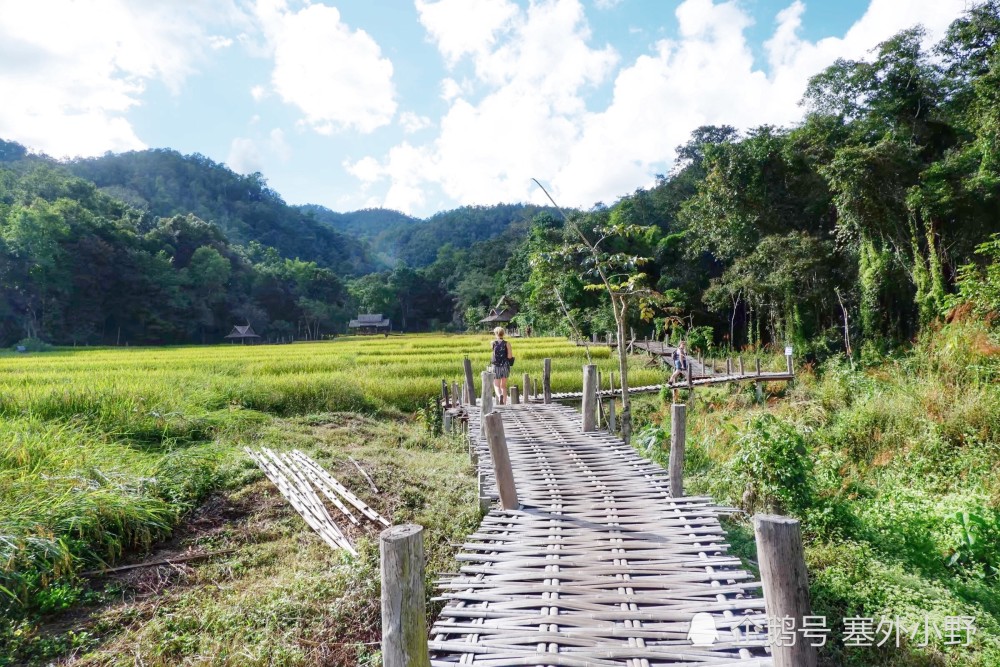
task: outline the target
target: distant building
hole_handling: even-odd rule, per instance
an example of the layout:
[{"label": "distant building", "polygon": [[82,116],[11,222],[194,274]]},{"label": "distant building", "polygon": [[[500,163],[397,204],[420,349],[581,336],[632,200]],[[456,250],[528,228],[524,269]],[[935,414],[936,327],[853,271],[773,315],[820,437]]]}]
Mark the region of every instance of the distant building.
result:
[{"label": "distant building", "polygon": [[243,326],[235,325],[231,333],[224,338],[232,340],[230,341],[240,340],[245,344],[248,340],[255,343],[255,339],[261,338],[253,330],[250,324]]},{"label": "distant building", "polygon": [[485,324],[487,329],[492,329],[498,326],[501,326],[514,332],[517,328],[516,325],[511,324],[512,320],[518,314],[518,309],[516,305],[507,302],[505,295],[498,302],[489,312],[488,316],[480,320],[479,323]]},{"label": "distant building", "polygon": [[362,334],[377,334],[382,333],[386,335],[391,331],[391,320],[387,318],[383,318],[383,314],[359,314],[357,318],[350,321],[348,327],[353,333]]}]

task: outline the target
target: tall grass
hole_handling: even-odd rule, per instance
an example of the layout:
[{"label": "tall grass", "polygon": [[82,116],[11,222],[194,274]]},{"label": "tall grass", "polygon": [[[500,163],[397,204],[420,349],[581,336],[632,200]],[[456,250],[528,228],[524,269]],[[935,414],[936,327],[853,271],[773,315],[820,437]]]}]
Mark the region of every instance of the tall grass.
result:
[{"label": "tall grass", "polygon": [[[460,380],[462,357],[469,356],[476,369],[485,368],[491,354],[488,336],[415,336],[355,339],[281,346],[232,346],[62,350],[36,355],[0,355],[0,611],[37,610],[71,604],[77,594],[73,574],[83,568],[144,550],[170,534],[184,512],[225,481],[230,461],[240,457],[238,444],[255,436],[272,419],[327,412],[414,411],[440,391],[440,379]],[[539,378],[544,357],[553,358],[553,387],[556,391],[580,389],[584,351],[560,339],[513,340],[516,358],[515,377],[526,371]],[[651,383],[663,380],[660,370],[636,368],[633,382]],[[616,367],[607,348],[594,348],[595,361],[607,372]]]},{"label": "tall grass", "polygon": [[[1000,346],[983,324],[961,322],[925,333],[910,352],[864,368],[852,368],[842,360],[831,360],[813,373],[801,374],[782,399],[762,408],[746,400],[749,388],[707,391],[696,398],[689,422],[689,446],[695,453],[688,465],[691,490],[710,493],[749,512],[775,509],[802,519],[815,613],[826,615],[835,632],[824,652],[828,665],[972,665],[984,667],[1000,664],[1000,441]],[[843,617],[901,618],[942,627],[948,616],[974,616],[977,631],[968,646],[949,646],[938,636],[925,647],[913,640],[881,649],[846,648],[843,641]]]}]

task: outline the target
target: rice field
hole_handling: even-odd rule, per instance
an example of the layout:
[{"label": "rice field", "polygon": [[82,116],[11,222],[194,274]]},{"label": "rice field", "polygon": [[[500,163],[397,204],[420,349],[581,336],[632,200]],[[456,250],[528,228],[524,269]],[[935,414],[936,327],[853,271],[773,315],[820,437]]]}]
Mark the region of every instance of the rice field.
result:
[{"label": "rice field", "polygon": [[[486,367],[490,349],[488,336],[409,335],[404,337],[360,338],[279,346],[215,346],[160,348],[64,349],[42,354],[0,354],[0,614],[44,612],[74,603],[74,577],[79,571],[145,549],[168,536],[184,514],[213,490],[232,481],[233,471],[245,465],[240,448],[279,419],[326,413],[358,412],[372,416],[411,413],[440,392],[440,379],[460,380],[462,358],[468,355],[477,371]],[[579,390],[585,351],[561,339],[512,340],[516,358],[515,379],[527,372],[540,379],[543,357],[553,358],[553,391]],[[663,373],[637,364],[631,375],[634,385],[662,381]],[[593,348],[595,362],[606,372],[616,369],[608,348]]]}]

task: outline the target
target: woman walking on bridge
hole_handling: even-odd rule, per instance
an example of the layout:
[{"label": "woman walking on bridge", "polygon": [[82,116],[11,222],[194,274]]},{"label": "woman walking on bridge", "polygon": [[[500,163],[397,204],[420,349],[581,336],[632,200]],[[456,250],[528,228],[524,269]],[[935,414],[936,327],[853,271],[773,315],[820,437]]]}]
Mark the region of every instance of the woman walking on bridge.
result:
[{"label": "woman walking on bridge", "polygon": [[689,366],[686,351],[686,343],[682,339],[679,343],[677,348],[672,353],[672,358],[674,370],[669,380],[670,385],[674,382],[678,375],[683,375],[686,377],[689,372]]},{"label": "woman walking on bridge", "polygon": [[492,356],[490,370],[494,376],[494,392],[500,404],[506,403],[507,382],[514,359],[510,343],[505,340],[505,330],[501,327],[496,327],[493,331],[495,338],[492,342]]}]

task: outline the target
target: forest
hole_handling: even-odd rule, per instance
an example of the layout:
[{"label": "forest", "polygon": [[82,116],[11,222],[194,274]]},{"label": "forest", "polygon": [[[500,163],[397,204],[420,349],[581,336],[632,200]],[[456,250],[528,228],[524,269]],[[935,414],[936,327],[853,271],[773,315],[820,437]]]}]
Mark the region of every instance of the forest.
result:
[{"label": "forest", "polygon": [[793,128],[762,126],[741,132],[729,126],[699,127],[678,151],[675,166],[649,187],[585,211],[517,204],[465,207],[421,219],[377,209],[342,214],[317,206],[289,207],[259,173],[243,177],[202,156],[152,150],[61,163],[9,142],[0,143],[0,342],[7,346],[23,339],[66,345],[217,342],[237,323],[249,322],[268,339],[311,338],[345,331],[346,321],[358,311],[383,312],[402,330],[462,330],[478,321],[502,295],[520,306],[519,323],[539,332],[570,334],[560,298],[583,333],[613,331],[613,316],[598,293],[586,288],[593,277],[564,269],[580,259],[567,251],[579,230],[604,240],[611,253],[634,261],[648,299],[628,315],[638,335],[714,331],[712,343],[738,347],[790,342],[817,359],[834,351],[887,351],[954,306],[961,280],[988,264],[991,239],[1000,229],[1000,4],[991,1],[969,10],[939,43],[928,46],[919,26],[897,34],[862,61],[840,60],[811,79],[804,98],[805,119]]}]

